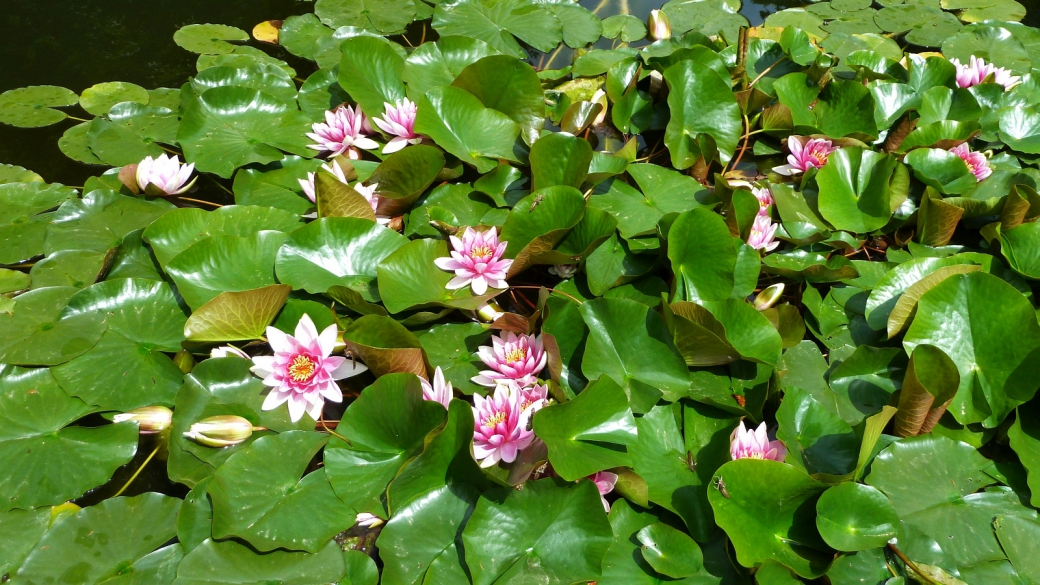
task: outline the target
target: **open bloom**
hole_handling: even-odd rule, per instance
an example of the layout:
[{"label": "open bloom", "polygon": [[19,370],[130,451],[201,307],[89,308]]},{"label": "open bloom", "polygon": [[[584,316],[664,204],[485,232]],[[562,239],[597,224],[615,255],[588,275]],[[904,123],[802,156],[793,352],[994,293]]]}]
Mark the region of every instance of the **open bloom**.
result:
[{"label": "open bloom", "polygon": [[416,104],[405,98],[394,105],[384,103],[385,112],[383,118],[372,118],[376,125],[387,134],[394,136],[383,149],[383,154],[389,154],[400,150],[409,144],[417,144],[421,143],[421,137],[413,131],[417,109]]},{"label": "open bloom", "polygon": [[520,391],[522,402],[522,409],[525,410],[532,407],[536,411],[548,405],[548,385],[543,385],[535,384],[528,387],[521,387]]},{"label": "open bloom", "polygon": [[352,159],[360,159],[358,148],[365,149],[373,149],[378,148],[378,143],[365,135],[373,133],[359,105],[356,110],[348,105],[343,105],[334,110],[325,112],[326,123],[316,123],[312,125],[313,132],[306,135],[316,142],[307,148],[329,152],[329,157],[345,154]]},{"label": "open bloom", "polygon": [[757,215],[753,223],[748,238],[747,242],[751,247],[768,252],[774,250],[780,243],[774,239],[774,235],[779,225],[772,222],[769,216],[765,215]]},{"label": "open bloom", "polygon": [[986,157],[982,152],[972,152],[966,142],[950,149],[949,152],[955,154],[965,162],[968,168],[974,175],[976,179],[980,182],[990,176],[993,172]]},{"label": "open bloom", "polygon": [[775,172],[785,175],[793,175],[806,172],[810,168],[820,168],[825,165],[830,154],[836,150],[831,141],[824,139],[810,139],[804,145],[794,136],[788,136],[788,147],[791,153],[788,157],[788,164],[772,168]]},{"label": "open bloom", "polygon": [[500,384],[506,384],[516,388],[521,388],[534,385],[537,380],[537,375],[547,364],[547,355],[543,348],[541,338],[533,335],[518,335],[513,332],[508,331],[499,336],[491,337],[492,346],[481,346],[478,350],[479,357],[491,369],[482,371],[471,380],[475,383],[486,386],[494,386]]},{"label": "open bloom", "polygon": [[251,358],[254,364],[250,371],[264,378],[262,383],[272,387],[262,406],[262,410],[272,410],[287,401],[291,420],[298,421],[306,411],[316,421],[320,416],[326,399],[339,403],[343,396],[335,381],[364,372],[368,367],[353,360],[337,356],[331,356],[337,337],[336,325],[331,325],[319,335],[314,324],[308,315],[304,314],[295,330],[295,336],[287,334],[274,327],[267,327],[268,342],[276,354],[272,356],[260,356]]},{"label": "open bloom", "polygon": [[768,215],[770,206],[774,203],[774,199],[769,187],[753,187],[752,192],[758,200],[760,206],[759,215]]},{"label": "open bloom", "polygon": [[[315,173],[312,172],[307,174],[307,179],[297,179],[304,193],[312,203],[316,201]],[[322,164],[319,170],[324,170],[333,175],[339,181],[344,184],[348,184],[345,174],[339,163],[334,160],[330,163]]]},{"label": "open bloom", "polygon": [[456,275],[445,287],[451,290],[461,289],[469,284],[474,294],[483,295],[489,287],[503,289],[508,287],[505,279],[513,260],[501,260],[507,246],[507,242],[499,242],[497,229],[493,227],[484,232],[479,232],[471,228],[467,227],[461,239],[455,236],[449,236],[453,249],[450,257],[443,257],[435,260],[436,266],[443,270],[450,271],[454,270]]},{"label": "open bloom", "polygon": [[757,459],[768,459],[778,461],[783,461],[786,455],[786,448],[780,440],[769,441],[764,421],[753,431],[746,428],[742,420],[739,425],[731,434],[731,444],[730,451],[732,459],[752,458]]},{"label": "open bloom", "polygon": [[618,479],[618,475],[607,471],[601,471],[587,477],[595,483],[601,496],[601,500],[604,506],[605,511],[609,514],[610,510],[610,506],[605,497],[605,495],[611,492],[614,488]]},{"label": "open bloom", "polygon": [[968,65],[962,64],[956,57],[949,60],[956,68],[956,80],[959,87],[966,88],[981,84],[992,74],[994,82],[1001,85],[1008,89],[1020,82],[1020,77],[1012,75],[1010,71],[1004,68],[997,67],[980,58],[971,55]]},{"label": "open bloom", "polygon": [[446,381],[443,373],[439,365],[435,371],[432,383],[424,379],[420,378],[423,390],[423,396],[424,400],[437,402],[443,405],[447,409],[453,396],[453,389],[451,383]]},{"label": "open bloom", "polygon": [[[194,169],[194,163],[188,164],[181,164],[177,156],[168,156],[164,153],[157,158],[147,157],[140,162],[137,166],[135,177],[140,190],[150,195],[176,195],[184,193],[192,187],[197,177],[189,181]],[[149,186],[153,187],[149,191]]]},{"label": "open bloom", "polygon": [[475,394],[473,411],[475,424],[473,444],[474,456],[482,467],[491,467],[499,461],[510,463],[516,459],[518,452],[530,445],[535,437],[533,430],[529,429],[531,417],[536,410],[531,408],[525,410],[521,407],[523,399],[518,389],[499,384],[491,396],[485,397]]}]

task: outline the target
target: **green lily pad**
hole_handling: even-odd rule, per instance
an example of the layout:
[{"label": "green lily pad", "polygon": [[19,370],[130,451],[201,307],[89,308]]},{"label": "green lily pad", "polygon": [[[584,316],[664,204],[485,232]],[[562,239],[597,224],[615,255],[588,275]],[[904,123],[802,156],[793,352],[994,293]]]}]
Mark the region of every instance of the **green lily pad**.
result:
[{"label": "green lily pad", "polygon": [[106,258],[106,254],[83,250],[68,250],[55,253],[37,262],[32,268],[30,273],[33,278],[32,288],[39,288],[55,286],[69,286],[80,288],[94,284],[103,272]]},{"label": "green lily pad", "polygon": [[0,96],[0,123],[25,128],[32,128],[52,125],[66,119],[67,115],[63,112],[53,108],[75,105],[79,98],[74,92],[65,88],[56,86],[32,86],[5,91]]},{"label": "green lily pad", "polygon": [[217,55],[231,53],[237,47],[227,41],[248,41],[250,37],[245,31],[231,26],[216,24],[191,24],[181,28],[174,33],[173,39],[177,45],[193,53]]},{"label": "green lily pad", "polygon": [[432,27],[442,36],[457,35],[479,39],[504,54],[523,59],[527,55],[517,42],[516,38],[542,52],[550,52],[563,38],[563,23],[549,10],[527,0],[507,0],[499,2],[491,2],[487,0],[459,0],[445,4],[438,4],[433,15]]},{"label": "green lily pad", "polygon": [[474,296],[468,287],[453,291],[446,288],[447,283],[453,278],[454,273],[436,268],[434,259],[449,256],[447,244],[444,240],[423,239],[410,241],[385,258],[377,268],[379,296],[390,313],[398,313],[405,310],[430,305],[475,310],[502,291],[491,289],[484,295]]},{"label": "green lily pad", "polygon": [[79,99],[80,106],[88,112],[96,116],[105,116],[114,105],[121,102],[133,102],[144,105],[148,104],[150,97],[147,90],[135,84],[124,82],[103,82],[85,89]]},{"label": "green lily pad", "polygon": [[257,89],[280,99],[291,106],[297,97],[297,89],[290,76],[283,70],[276,66],[264,63],[258,63],[247,67],[235,67],[227,65],[210,67],[201,71],[192,79],[191,84],[196,93],[200,94],[211,88],[227,86],[236,86]]},{"label": "green lily pad", "polygon": [[86,194],[82,199],[73,199],[66,202],[56,211],[47,230],[44,245],[45,252],[49,254],[64,250],[91,250],[102,253],[120,245],[124,237],[132,231],[146,227],[154,221],[174,209],[173,205],[162,199],[150,200],[122,195],[110,190],[99,189]]},{"label": "green lily pad", "polygon": [[528,64],[507,55],[492,55],[480,59],[468,66],[459,73],[451,85],[465,90],[477,97],[485,107],[501,112],[519,125],[528,143],[533,143],[544,123],[545,115],[545,100],[540,81],[534,69]]},{"label": "green lily pad", "polygon": [[821,496],[817,503],[818,516],[816,522],[822,536],[827,543],[838,550],[847,551],[860,551],[883,546],[898,533],[899,517],[887,498],[875,488],[852,482],[840,484],[829,489]]},{"label": "green lily pad", "polygon": [[341,45],[342,56],[339,64],[338,83],[370,116],[381,116],[384,111],[384,104],[394,104],[402,100],[406,94],[402,78],[404,67],[404,55],[400,54],[394,49],[395,45],[384,38],[361,35],[348,38]]},{"label": "green lily pad", "polygon": [[416,4],[410,0],[318,0],[314,7],[314,13],[326,25],[334,29],[344,26],[349,26],[376,32],[385,35],[404,33],[405,28],[416,17]]},{"label": "green lily pad", "polygon": [[966,64],[972,55],[979,57],[999,67],[1004,67],[1020,73],[1028,73],[1031,68],[1031,56],[1019,38],[1006,28],[993,24],[973,24],[965,27],[955,34],[948,34],[942,42],[942,53],[949,58],[956,58]]},{"label": "green lily pad", "polygon": [[642,529],[635,535],[641,545],[641,551],[644,559],[658,572],[673,578],[682,578],[692,576],[699,572],[703,567],[703,560],[701,550],[693,540],[686,534],[665,524],[656,523]]},{"label": "green lily pad", "polygon": [[282,284],[264,287],[249,291],[221,293],[192,313],[184,327],[184,334],[189,341],[238,341],[260,339],[268,326],[282,309],[291,290],[290,286]]},{"label": "green lily pad", "polygon": [[61,313],[70,299],[79,290],[72,287],[51,287],[34,290],[19,296],[14,314],[0,314],[0,325],[6,333],[0,341],[0,362],[12,364],[39,365],[54,365],[66,362],[86,352],[96,344],[106,328],[105,316],[97,313],[84,313],[60,320]]},{"label": "green lily pad", "polygon": [[430,89],[450,85],[466,67],[490,55],[499,54],[499,51],[491,47],[483,41],[475,38],[458,36],[443,36],[435,42],[424,43],[411,52],[405,61],[402,77],[407,85],[409,95],[415,102]]},{"label": "green lily pad", "polygon": [[184,300],[194,311],[222,292],[231,291],[239,292],[276,284],[274,267],[276,255],[286,237],[284,233],[273,231],[260,231],[249,236],[215,235],[196,242],[168,262],[165,268]]},{"label": "green lily pad", "polygon": [[317,553],[295,552],[277,550],[266,553],[258,553],[247,545],[231,540],[218,542],[208,539],[187,554],[178,567],[176,585],[238,585],[244,582],[278,582],[287,585],[339,582],[345,571],[344,554],[336,542],[329,540]]},{"label": "green lily pad", "polygon": [[0,461],[9,472],[0,481],[0,510],[25,509],[58,504],[81,495],[88,490],[106,482],[117,468],[131,460],[137,449],[137,426],[129,422],[92,428],[68,425],[94,410],[78,398],[71,397],[60,388],[48,369],[26,369],[3,365],[0,369],[0,420],[3,424],[0,434]]},{"label": "green lily pad", "polygon": [[627,43],[643,39],[647,33],[645,24],[638,18],[629,14],[618,14],[603,19],[602,24],[603,29],[602,34],[605,38],[612,39],[620,38],[622,41]]},{"label": "green lily pad", "polygon": [[677,299],[693,301],[704,300],[723,300],[733,295],[738,254],[728,227],[720,216],[706,209],[695,209],[680,215],[671,226],[668,256],[672,263],[672,269],[677,278]]},{"label": "green lily pad", "polygon": [[512,119],[498,111],[485,107],[477,97],[462,89],[448,86],[431,89],[421,99],[418,106],[415,127],[416,132],[430,137],[447,151],[467,163],[477,168],[478,172],[485,173],[496,167],[499,159],[517,161],[512,149],[521,129]]},{"label": "green lily pad", "polygon": [[821,215],[837,229],[858,233],[871,232],[884,226],[907,195],[900,185],[908,185],[906,168],[890,156],[852,147],[839,149],[830,155],[827,162],[816,177],[820,187],[819,206]]},{"label": "green lily pad", "polygon": [[692,60],[685,60],[671,66],[664,73],[664,78],[669,87],[668,104],[671,115],[666,129],[665,142],[669,150],[673,166],[678,169],[684,169],[693,165],[699,157],[709,158],[703,150],[704,141],[700,134],[705,134],[713,140],[723,162],[728,162],[735,152],[742,129],[739,106],[727,80],[723,80],[716,72],[706,65]]},{"label": "green lily pad", "polygon": [[285,210],[301,216],[314,209],[314,203],[310,202],[303,193],[298,179],[306,179],[307,173],[316,171],[321,164],[320,160],[307,159],[295,156],[287,156],[281,160],[262,167],[241,169],[236,173],[233,188],[236,204],[244,206],[255,206],[272,207]]},{"label": "green lily pad", "polygon": [[660,219],[670,213],[679,213],[707,205],[710,193],[692,178],[667,168],[648,164],[632,164],[626,168],[639,186],[638,190],[626,183],[614,180],[606,193],[594,194],[589,198],[589,207],[607,211],[617,219],[619,231],[623,237],[629,238],[654,232]]}]

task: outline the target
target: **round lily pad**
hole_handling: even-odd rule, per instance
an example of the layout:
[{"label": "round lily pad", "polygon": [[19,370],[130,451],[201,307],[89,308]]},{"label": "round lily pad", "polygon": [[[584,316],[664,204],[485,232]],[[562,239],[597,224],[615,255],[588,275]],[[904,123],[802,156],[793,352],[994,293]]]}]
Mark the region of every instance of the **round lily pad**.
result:
[{"label": "round lily pad", "polygon": [[103,116],[107,114],[113,105],[122,102],[133,102],[141,104],[147,104],[150,97],[148,91],[142,87],[132,83],[122,82],[103,82],[95,85],[83,91],[79,99],[80,106],[88,112],[97,116]]},{"label": "round lily pad", "polygon": [[174,33],[173,40],[179,46],[194,53],[205,54],[225,54],[233,52],[236,47],[227,41],[248,41],[250,37],[247,32],[236,27],[217,24],[191,24],[183,27]]},{"label": "round lily pad", "polygon": [[40,127],[54,124],[63,120],[67,117],[65,113],[52,108],[75,105],[78,100],[77,94],[65,88],[56,86],[33,86],[23,88],[13,89],[0,94],[0,123],[26,128]]}]

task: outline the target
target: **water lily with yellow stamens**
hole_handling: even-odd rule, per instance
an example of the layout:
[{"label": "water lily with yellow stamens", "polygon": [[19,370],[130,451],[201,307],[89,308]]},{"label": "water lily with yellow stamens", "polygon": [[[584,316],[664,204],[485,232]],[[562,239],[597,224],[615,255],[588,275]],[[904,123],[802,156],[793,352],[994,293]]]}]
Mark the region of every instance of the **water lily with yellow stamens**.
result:
[{"label": "water lily with yellow stamens", "polygon": [[491,396],[483,397],[478,394],[473,395],[475,406],[473,407],[474,425],[473,452],[481,467],[490,467],[501,461],[510,463],[515,460],[519,452],[530,445],[535,437],[533,430],[529,430],[529,420],[536,408],[523,409],[523,397],[517,389],[499,384]]},{"label": "water lily with yellow stamens", "polygon": [[505,332],[500,336],[491,337],[492,346],[482,346],[478,348],[478,356],[491,369],[482,371],[479,375],[472,378],[473,383],[491,387],[500,384],[507,384],[518,389],[534,385],[537,380],[537,375],[547,364],[547,355],[543,348],[541,338],[534,335],[518,335],[512,332]]},{"label": "water lily with yellow stamens", "polygon": [[507,247],[507,242],[499,242],[497,230],[493,227],[483,232],[467,227],[461,239],[453,235],[449,238],[454,249],[449,257],[435,258],[435,265],[442,270],[455,272],[456,276],[447,283],[446,288],[450,290],[461,289],[468,285],[474,294],[483,295],[490,288],[503,289],[509,287],[505,280],[513,261],[501,259]]},{"label": "water lily with yellow stamens", "polygon": [[830,154],[837,150],[829,139],[810,139],[803,144],[798,137],[792,135],[788,139],[788,146],[791,153],[788,157],[788,164],[774,167],[773,171],[783,175],[792,175],[804,173],[811,168],[820,168],[825,165]]},{"label": "water lily with yellow stamens", "polygon": [[271,410],[287,402],[291,420],[296,423],[306,411],[316,421],[320,416],[326,399],[336,402],[342,401],[342,394],[335,381],[359,374],[367,370],[366,366],[354,360],[331,355],[336,341],[337,329],[335,325],[331,325],[319,334],[311,318],[304,313],[295,330],[295,336],[289,335],[274,327],[267,327],[267,339],[275,355],[253,357],[252,372],[262,377],[265,385],[273,387],[262,405],[262,410]]}]

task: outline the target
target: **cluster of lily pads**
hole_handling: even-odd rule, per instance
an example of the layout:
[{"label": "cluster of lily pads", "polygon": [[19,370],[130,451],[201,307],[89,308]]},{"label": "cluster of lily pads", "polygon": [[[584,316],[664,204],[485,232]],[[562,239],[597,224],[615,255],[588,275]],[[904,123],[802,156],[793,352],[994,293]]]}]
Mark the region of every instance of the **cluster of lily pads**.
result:
[{"label": "cluster of lily pads", "polygon": [[731,1],[669,2],[644,24],[628,14],[603,19],[570,1],[317,1],[314,14],[261,23],[252,33],[214,24],[185,26],[173,41],[198,55],[198,74],[174,90],[107,81],[81,92],[41,85],[0,93],[0,122],[27,128],[64,122],[74,104],[94,118],[77,118],[59,141],[63,153],[100,171],[78,188],[52,183],[21,167],[0,168],[0,582],[45,583],[444,585],[548,584],[1040,583],[1040,397],[1040,329],[1035,292],[1040,275],[1040,31],[1014,22],[1025,14],[1013,0],[820,3],[780,12],[751,29]]}]

